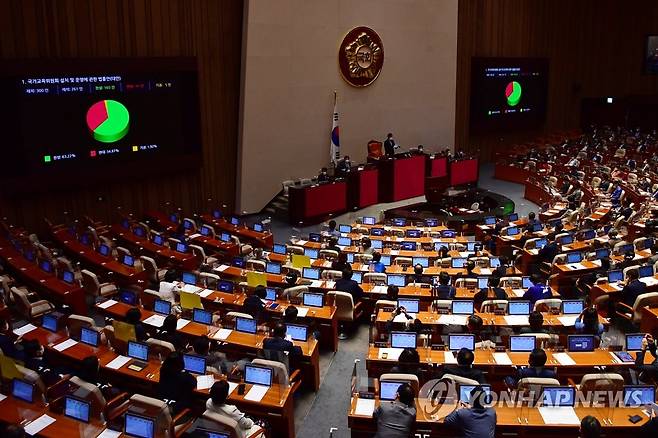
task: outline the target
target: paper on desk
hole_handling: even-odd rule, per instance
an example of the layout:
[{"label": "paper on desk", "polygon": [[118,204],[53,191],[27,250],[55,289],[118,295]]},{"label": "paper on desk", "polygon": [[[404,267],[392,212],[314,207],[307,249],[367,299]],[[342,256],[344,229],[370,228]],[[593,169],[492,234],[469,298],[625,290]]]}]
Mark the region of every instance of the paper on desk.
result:
[{"label": "paper on desk", "polygon": [[54,349],[58,351],[62,351],[73,346],[77,344],[77,341],[73,339],[68,339],[58,344],[53,346]]},{"label": "paper on desk", "polygon": [[524,325],[529,325],[529,322],[528,315],[506,315],[504,317],[506,324],[511,326]]},{"label": "paper on desk", "polygon": [[467,323],[467,316],[463,315],[444,315],[440,315],[440,316],[438,320],[439,324],[450,325],[466,325]]},{"label": "paper on desk", "polygon": [[177,324],[176,329],[179,330],[183,328],[192,321],[184,319],[181,319],[183,318],[177,320]]},{"label": "paper on desk", "polygon": [[513,363],[511,359],[506,352],[494,352],[493,355],[495,362],[499,365],[512,365]]},{"label": "paper on desk", "polygon": [[197,233],[190,235],[189,238],[191,240],[195,239],[202,236],[201,234]]},{"label": "paper on desk", "polygon": [[214,384],[215,380],[213,375],[200,375],[198,376],[197,377],[197,390],[209,389]]},{"label": "paper on desk", "polygon": [[143,320],[143,323],[156,327],[162,327],[163,324],[165,319],[165,316],[161,315],[153,315]]},{"label": "paper on desk", "polygon": [[553,353],[553,358],[558,361],[561,365],[575,365],[576,363],[569,355],[568,353]]},{"label": "paper on desk", "polygon": [[458,363],[456,358],[453,354],[452,351],[444,351],[444,363],[449,364],[456,364]]},{"label": "paper on desk", "polygon": [[380,285],[378,286],[374,286],[371,291],[372,291],[372,293],[382,294],[386,294],[387,292],[387,286]]},{"label": "paper on desk", "polygon": [[7,396],[3,394],[0,394],[0,401],[1,401],[7,398]]},{"label": "paper on desk", "polygon": [[653,286],[657,284],[658,284],[658,279],[657,279],[654,277],[645,277],[641,279],[640,280],[648,286]]},{"label": "paper on desk", "polygon": [[17,329],[13,329],[13,333],[18,336],[21,336],[31,331],[36,329],[37,327],[29,323]]},{"label": "paper on desk", "polygon": [[212,337],[215,339],[220,340],[225,340],[229,337],[232,332],[232,330],[230,329],[226,329],[222,328],[217,331]]},{"label": "paper on desk", "polygon": [[105,366],[108,368],[113,369],[118,369],[120,368],[128,362],[130,361],[130,357],[119,355]]},{"label": "paper on desk", "polygon": [[213,270],[218,272],[222,272],[229,268],[231,266],[225,265],[221,265],[219,266],[214,268]]},{"label": "paper on desk", "polygon": [[208,289],[204,289],[198,294],[202,297],[207,297],[214,292],[214,290]]},{"label": "paper on desk", "polygon": [[460,251],[459,253],[460,257],[464,257],[465,258],[472,254],[472,252],[466,251]]},{"label": "paper on desk", "polygon": [[539,251],[538,249],[534,248],[527,251],[532,255],[538,255]]},{"label": "paper on desk", "polygon": [[614,290],[620,290],[624,288],[618,283],[609,283],[608,285]]},{"label": "paper on desk", "polygon": [[309,287],[314,288],[321,288],[324,282],[324,280],[313,280],[309,286]]},{"label": "paper on desk", "polygon": [[356,403],[354,411],[354,415],[358,415],[371,417],[373,415],[375,407],[375,399],[371,399],[359,398]]},{"label": "paper on desk", "polygon": [[198,287],[193,285],[186,284],[185,283],[181,289],[181,290],[188,293],[197,293],[201,288]]},{"label": "paper on desk", "polygon": [[378,357],[379,359],[383,359],[383,354],[387,354],[386,360],[398,360],[400,355],[403,350],[402,348],[380,348]]},{"label": "paper on desk", "polygon": [[303,246],[309,242],[305,240],[299,240],[294,243],[296,244],[294,245]]},{"label": "paper on desk", "polygon": [[512,289],[512,293],[517,297],[523,297],[526,291],[525,289],[518,288],[516,289]]},{"label": "paper on desk", "polygon": [[34,435],[38,433],[45,428],[56,421],[55,419],[51,417],[44,413],[43,415],[32,421],[28,425],[24,427],[25,432],[30,435]]},{"label": "paper on desk", "polygon": [[567,327],[568,326],[574,326],[576,321],[578,317],[578,315],[570,315],[568,316],[558,316],[557,319],[561,322],[563,326]]},{"label": "paper on desk", "polygon": [[399,255],[399,251],[397,250],[390,250],[390,254],[391,256],[395,256]]},{"label": "paper on desk", "polygon": [[483,275],[491,275],[492,272],[491,269],[487,268],[480,268],[480,274]]},{"label": "paper on desk", "polygon": [[570,407],[548,407],[544,406],[539,408],[539,411],[545,424],[577,425],[580,425],[581,421],[575,412],[574,408]]},{"label": "paper on desk", "polygon": [[613,363],[620,364],[624,363],[616,356],[615,352],[611,352],[613,351],[609,352],[609,353],[612,359]]},{"label": "paper on desk", "polygon": [[231,394],[238,386],[238,384],[233,382],[228,381],[229,389],[229,394]]},{"label": "paper on desk", "polygon": [[116,300],[110,299],[98,304],[97,303],[97,307],[104,309],[106,309],[118,303]]},{"label": "paper on desk", "polygon": [[243,399],[258,402],[260,402],[269,389],[269,386],[259,385],[253,385],[249,391],[245,395]]},{"label": "paper on desk", "polygon": [[334,281],[329,280],[325,281],[325,287],[329,289],[333,289],[334,288],[336,283],[335,281]]},{"label": "paper on desk", "polygon": [[332,262],[328,260],[325,260],[322,264],[323,267],[326,268],[331,268],[332,266]]},{"label": "paper on desk", "polygon": [[305,317],[308,313],[309,309],[304,307],[299,307],[297,308],[298,312],[298,317]]},{"label": "paper on desk", "polygon": [[116,431],[109,429],[105,429],[95,438],[117,438],[123,433],[120,431]]}]

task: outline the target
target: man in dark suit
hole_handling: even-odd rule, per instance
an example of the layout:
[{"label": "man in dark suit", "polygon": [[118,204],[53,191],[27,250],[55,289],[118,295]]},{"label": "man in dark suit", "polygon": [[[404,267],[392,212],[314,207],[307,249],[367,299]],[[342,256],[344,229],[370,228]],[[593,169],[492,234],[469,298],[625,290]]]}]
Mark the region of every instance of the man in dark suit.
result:
[{"label": "man in dark suit", "polygon": [[347,268],[342,271],[342,278],[336,282],[335,286],[335,290],[349,293],[352,295],[355,305],[362,297],[364,292],[357,282],[351,279],[352,277],[352,268]]},{"label": "man in dark suit", "polygon": [[246,313],[257,319],[260,317],[264,309],[264,305],[263,301],[267,295],[265,286],[260,285],[255,288],[254,293],[246,298],[243,303],[242,310]]},{"label": "man in dark suit", "polygon": [[290,341],[285,339],[286,333],[286,325],[280,322],[275,325],[275,326],[272,332],[272,337],[265,339],[263,343],[263,349],[267,350],[287,352],[291,355],[300,356],[303,354],[301,347],[295,345]]},{"label": "man in dark suit", "polygon": [[337,164],[336,168],[336,172],[337,176],[344,176],[351,171],[351,163],[349,155],[345,155]]},{"label": "man in dark suit", "polygon": [[462,348],[457,355],[457,366],[445,366],[443,375],[450,374],[474,380],[481,384],[486,383],[483,371],[472,367],[474,360],[474,353],[466,348]]},{"label": "man in dark suit", "polygon": [[633,306],[637,297],[642,294],[646,292],[646,285],[639,280],[639,271],[636,269],[632,269],[627,272],[628,282],[624,287],[621,292],[621,302],[631,307]]},{"label": "man in dark suit", "polygon": [[393,139],[393,134],[388,132],[387,137],[387,138],[384,142],[385,155],[388,157],[393,157],[394,155],[394,151],[396,144],[394,140]]}]

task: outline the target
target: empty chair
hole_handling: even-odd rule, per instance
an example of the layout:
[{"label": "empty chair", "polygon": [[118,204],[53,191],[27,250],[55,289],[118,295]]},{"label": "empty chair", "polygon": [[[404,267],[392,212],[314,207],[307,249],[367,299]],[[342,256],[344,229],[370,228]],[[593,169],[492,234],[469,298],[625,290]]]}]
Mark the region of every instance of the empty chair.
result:
[{"label": "empty chair", "polygon": [[560,312],[562,304],[562,300],[555,298],[548,299],[541,299],[536,301],[534,307],[534,311],[544,312],[548,311],[555,312]]},{"label": "empty chair", "polygon": [[391,300],[381,299],[376,301],[374,309],[374,313],[376,314],[381,310],[385,308],[391,308],[395,309],[397,306],[397,302]]},{"label": "empty chair", "polygon": [[508,300],[486,300],[482,302],[480,311],[484,313],[494,313],[499,312],[506,313],[508,305]]},{"label": "empty chair", "polygon": [[175,351],[175,347],[172,343],[157,339],[153,338],[148,338],[145,342],[149,347],[149,354],[159,358],[161,360],[167,357],[171,353]]},{"label": "empty chair", "polygon": [[63,256],[57,257],[57,262],[60,270],[64,270],[72,272],[74,275],[74,279],[78,281],[82,280],[81,274],[78,270],[69,259]]},{"label": "empty chair", "polygon": [[583,376],[579,385],[576,385],[577,390],[584,394],[596,392],[613,393],[622,391],[625,383],[623,376],[616,373],[590,373]]},{"label": "empty chair", "polygon": [[444,374],[441,378],[441,380],[453,383],[453,384],[466,385],[475,385],[475,386],[479,385],[479,382],[473,379],[471,379],[464,377],[451,374]]},{"label": "empty chair", "polygon": [[476,278],[458,278],[455,282],[455,287],[458,288],[464,288],[473,289],[477,288],[478,284],[478,279]]},{"label": "empty chair", "polygon": [[100,388],[94,384],[85,381],[76,376],[72,376],[67,382],[77,387],[71,391],[71,395],[86,401],[90,403],[91,410],[90,415],[94,418],[104,421],[109,417],[108,413],[128,398],[128,394],[124,392],[117,395],[112,399],[107,401]]},{"label": "empty chair", "polygon": [[522,277],[517,277],[511,276],[509,277],[501,277],[500,280],[500,287],[505,288],[509,287],[512,288],[521,288],[522,286]]},{"label": "empty chair", "polygon": [[560,386],[560,383],[557,379],[553,378],[526,377],[519,380],[517,386],[517,390],[527,395],[532,397],[533,400],[538,400],[543,390],[543,387],[550,386]]},{"label": "empty chair", "polygon": [[140,296],[141,303],[143,307],[150,310],[154,310],[155,300],[158,299],[163,299],[161,294],[157,291],[150,289],[144,289]]},{"label": "empty chair", "polygon": [[334,281],[342,278],[342,273],[341,271],[328,269],[321,272],[321,278],[324,280],[330,280]]},{"label": "empty chair", "polygon": [[215,257],[211,256],[207,256],[203,247],[196,245],[190,244],[189,247],[192,252],[197,258],[202,261],[200,262],[211,266],[215,266],[219,260]]},{"label": "empty chair", "polygon": [[405,267],[405,268],[410,266],[414,263],[413,262],[412,258],[408,257],[396,257],[393,262],[394,265]]},{"label": "empty chair", "polygon": [[290,388],[293,392],[298,388],[301,383],[299,370],[295,370],[292,374],[289,375],[288,370],[284,364],[278,361],[259,358],[253,359],[252,364],[269,368],[273,370],[273,382],[280,385],[285,388]]},{"label": "empty chair", "polygon": [[174,417],[172,418],[168,404],[162,400],[138,394],[132,395],[127,403],[128,407],[128,412],[133,412],[137,414],[142,415],[147,412],[149,416],[155,418],[155,427],[154,438],[164,438],[177,437],[181,436],[194,420],[194,418],[190,418],[185,422],[177,424],[182,418],[190,416],[190,409],[184,409]]},{"label": "empty chair", "polygon": [[447,299],[441,299],[439,300],[433,300],[432,305],[433,308],[437,311],[441,313],[446,313],[450,312],[452,305],[452,300]]},{"label": "empty chair", "polygon": [[87,294],[96,297],[105,297],[113,295],[117,293],[118,291],[117,287],[112,283],[107,282],[105,283],[100,283],[96,274],[90,271],[84,269],[81,271],[82,279],[82,284]]},{"label": "empty chair", "polygon": [[229,436],[240,438],[244,437],[251,438],[261,438],[265,437],[263,429],[259,426],[255,425],[250,429],[245,431],[240,428],[238,422],[227,415],[209,410],[206,410],[203,414],[203,418],[204,420],[216,423],[218,430],[223,431],[225,430],[230,432]]},{"label": "empty chair", "polygon": [[253,250],[252,246],[248,244],[242,244],[237,236],[232,235],[230,240],[238,246],[240,255],[246,255],[250,254]]},{"label": "empty chair", "polygon": [[319,252],[319,257],[325,260],[332,261],[337,259],[338,257],[338,252],[334,250],[325,249],[321,249]]},{"label": "empty chair", "polygon": [[143,268],[147,273],[149,277],[149,280],[153,283],[158,283],[163,280],[166,273],[168,269],[159,269],[154,259],[150,257],[146,256],[140,256],[140,260]]},{"label": "empty chair", "polygon": [[345,326],[357,320],[362,315],[361,304],[360,302],[355,305],[352,295],[348,293],[339,291],[331,291],[327,293],[327,297],[333,297],[335,308],[336,306],[336,313],[340,326],[340,332],[338,338],[341,339],[347,339],[347,336],[345,332]]},{"label": "empty chair", "polygon": [[359,263],[365,264],[369,264],[372,260],[372,255],[370,254],[354,254],[354,262]]},{"label": "empty chair", "polygon": [[226,314],[226,317],[230,319],[234,319],[240,317],[240,318],[253,319],[253,316],[249,314],[241,312],[235,311],[231,311]]},{"label": "empty chair", "polygon": [[368,272],[370,273],[365,273],[363,277],[363,282],[367,284],[384,285],[386,285],[387,281],[387,275],[384,273],[378,273]]},{"label": "empty chair", "polygon": [[204,286],[209,289],[216,289],[219,281],[220,281],[220,277],[217,274],[201,272],[199,276]]},{"label": "empty chair", "polygon": [[68,316],[66,323],[66,327],[68,328],[70,336],[79,335],[82,327],[89,328],[96,328],[95,321],[90,317],[72,314]]},{"label": "empty chair", "polygon": [[303,255],[304,253],[304,248],[300,246],[292,245],[286,245],[286,251],[288,254],[292,254]]},{"label": "empty chair", "polygon": [[290,288],[284,289],[283,294],[284,297],[293,298],[305,293],[309,292],[309,290],[308,286],[302,286],[295,286]]},{"label": "empty chair", "polygon": [[187,224],[189,231],[193,233],[197,231],[197,228],[196,223],[192,218],[186,217],[183,219],[183,223],[186,224]]},{"label": "empty chair", "polygon": [[622,311],[617,310],[617,315],[622,317],[634,324],[639,325],[642,318],[642,308],[648,306],[650,307],[658,305],[658,292],[652,292],[639,295],[636,299],[634,305],[630,307],[623,303],[619,302],[617,305]]},{"label": "empty chair", "polygon": [[246,265],[247,269],[260,272],[264,272],[266,269],[266,262],[262,260],[250,259],[251,260],[247,260]]},{"label": "empty chair", "polygon": [[24,289],[20,289],[16,287],[11,287],[11,292],[13,299],[18,311],[27,319],[30,320],[41,316],[53,310],[55,306],[47,300],[39,300],[31,303],[28,298],[28,294]]}]

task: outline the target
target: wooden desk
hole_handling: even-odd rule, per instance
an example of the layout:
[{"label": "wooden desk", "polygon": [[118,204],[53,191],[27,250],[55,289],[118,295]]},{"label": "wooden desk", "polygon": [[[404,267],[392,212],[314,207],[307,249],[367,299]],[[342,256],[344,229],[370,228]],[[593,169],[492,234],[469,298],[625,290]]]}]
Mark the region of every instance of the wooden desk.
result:
[{"label": "wooden desk", "polygon": [[230,242],[224,242],[216,238],[205,236],[195,233],[188,236],[189,243],[192,244],[199,245],[212,252],[217,252],[226,254],[229,256],[238,256],[240,253],[240,248],[236,243]]},{"label": "wooden desk", "polygon": [[144,271],[139,271],[133,267],[129,267],[123,264],[111,257],[102,255],[89,246],[86,246],[79,242],[69,233],[67,229],[52,230],[53,238],[63,247],[65,251],[74,257],[81,260],[83,264],[90,266],[97,275],[100,274],[110,281],[125,285],[137,283],[145,287],[148,274]]},{"label": "wooden desk", "polygon": [[111,228],[111,233],[121,241],[126,243],[131,247],[138,250],[137,253],[144,252],[153,257],[159,265],[159,267],[172,265],[184,270],[195,270],[199,265],[199,260],[191,253],[184,254],[174,250],[165,245],[160,246],[145,238],[140,237],[118,224],[114,224]]},{"label": "wooden desk", "polygon": [[40,269],[36,264],[25,259],[22,254],[3,238],[0,238],[0,258],[5,261],[6,266],[17,279],[32,289],[40,295],[57,303],[69,305],[74,313],[85,315],[87,312],[84,289],[76,282],[69,284],[60,279],[55,275],[46,272]]},{"label": "wooden desk", "polygon": [[640,329],[642,333],[646,333],[653,334],[654,338],[658,337],[658,308],[643,307],[642,310],[642,317],[641,322]]},{"label": "wooden desk", "polygon": [[[522,438],[531,436],[535,438],[552,438],[558,435],[576,436],[580,425],[549,425],[545,424],[538,408],[525,408],[503,405],[496,405],[496,421],[495,437],[514,436]],[[638,431],[641,426],[648,421],[641,408],[617,408],[613,409],[592,407],[575,407],[575,413],[581,419],[588,415],[599,417],[610,414],[612,424],[601,422],[603,432],[606,437],[621,438]],[[455,436],[455,430],[446,427],[443,423],[444,418],[435,416],[438,411],[438,407],[434,407],[425,399],[416,399],[416,433],[420,432],[422,436],[436,437]],[[375,436],[376,428],[376,423],[372,416],[355,415],[355,409],[358,398],[352,397],[348,414],[348,425],[351,431],[351,438],[362,438]],[[637,424],[632,424],[627,418],[632,415],[639,415],[642,419]],[[440,413],[446,415],[455,409],[451,406]],[[380,401],[376,399],[374,405],[379,406]]]},{"label": "wooden desk", "polygon": [[[207,325],[191,321],[177,331],[188,338],[207,337],[225,343],[230,350],[237,353],[250,353],[254,355],[262,348],[264,339],[268,336],[261,333],[253,334],[241,333],[233,330],[225,340],[213,337],[220,327]],[[292,341],[296,345],[301,347],[303,355],[299,363],[302,376],[302,384],[317,391],[320,385],[319,368],[319,353],[318,342],[310,337],[308,342]],[[118,302],[104,309],[96,305],[96,310],[111,317],[118,319],[125,319],[126,312],[132,307],[124,303]],[[140,308],[142,322],[155,314],[154,312]]]},{"label": "wooden desk", "polygon": [[256,246],[264,248],[272,248],[274,243],[273,234],[270,232],[257,232],[245,226],[233,225],[223,217],[218,219],[209,214],[206,214],[202,216],[203,221],[210,224],[214,227],[238,236],[242,240],[244,240]]}]

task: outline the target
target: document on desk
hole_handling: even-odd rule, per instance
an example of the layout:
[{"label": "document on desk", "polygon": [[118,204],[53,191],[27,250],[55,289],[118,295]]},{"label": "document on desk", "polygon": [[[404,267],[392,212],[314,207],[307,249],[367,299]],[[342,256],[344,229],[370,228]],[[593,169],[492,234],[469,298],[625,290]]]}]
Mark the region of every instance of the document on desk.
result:
[{"label": "document on desk", "polygon": [[302,318],[306,316],[308,313],[309,309],[305,307],[299,307],[297,308],[298,312],[298,317]]},{"label": "document on desk", "polygon": [[444,363],[447,364],[456,364],[458,363],[457,360],[452,351],[444,351]]},{"label": "document on desk", "polygon": [[372,417],[375,407],[375,399],[358,398],[356,404],[354,411],[354,415],[358,415]]},{"label": "document on desk", "polygon": [[260,402],[269,389],[269,386],[259,385],[253,385],[249,391],[245,395],[243,399],[258,402]]},{"label": "document on desk", "polygon": [[197,293],[201,288],[198,287],[193,285],[188,284],[184,284],[181,290],[188,293]]},{"label": "document on desk", "polygon": [[58,344],[53,346],[54,349],[60,352],[77,344],[77,341],[70,338]]},{"label": "document on desk", "polygon": [[493,352],[493,357],[497,365],[512,365],[513,363],[511,359],[506,352],[495,352],[494,354]]},{"label": "document on desk", "polygon": [[231,266],[225,265],[221,265],[219,266],[214,268],[213,270],[217,272],[222,272],[228,269]]},{"label": "document on desk", "polygon": [[527,251],[532,255],[538,255],[539,251],[538,249],[534,248]]},{"label": "document on desk", "polygon": [[295,245],[302,246],[306,245],[309,242],[305,240],[297,240],[295,243]]},{"label": "document on desk", "polygon": [[192,240],[202,236],[201,234],[197,233],[190,235],[188,239]]},{"label": "document on desk", "polygon": [[575,365],[576,363],[569,355],[568,353],[553,353],[553,358],[558,361],[561,365]]},{"label": "document on desk", "polygon": [[336,282],[331,280],[327,280],[326,282],[325,280],[325,287],[329,289],[333,289],[335,286]]},{"label": "document on desk", "polygon": [[619,283],[608,283],[608,286],[614,290],[616,290],[618,291],[623,289],[623,285],[622,287]]},{"label": "document on desk", "polygon": [[563,326],[567,327],[570,326],[574,326],[576,321],[578,317],[578,315],[570,315],[566,316],[558,316],[557,318]]},{"label": "document on desk", "polygon": [[644,283],[648,286],[653,286],[657,284],[658,284],[658,279],[657,279],[654,277],[646,277],[639,280]]},{"label": "document on desk", "polygon": [[177,320],[177,322],[176,329],[179,330],[183,328],[191,322],[190,320],[182,319],[183,318]]},{"label": "document on desk", "polygon": [[143,319],[143,323],[156,327],[162,327],[163,323],[164,323],[165,317],[164,315],[159,315],[155,314],[144,320]]},{"label": "document on desk", "polygon": [[208,289],[203,289],[200,293],[199,291],[199,295],[204,298],[209,296],[210,295],[214,292],[214,290]]},{"label": "document on desk", "polygon": [[215,381],[214,376],[212,375],[201,375],[197,376],[197,390],[202,390],[211,388]]},{"label": "document on desk", "polygon": [[390,251],[389,255],[394,256],[398,256],[399,254],[399,250],[390,250]]},{"label": "document on desk", "polygon": [[104,309],[106,309],[118,303],[116,300],[110,299],[98,304],[97,303],[97,307]]},{"label": "document on desk", "polygon": [[492,273],[491,269],[487,268],[480,268],[480,274],[483,275],[491,275]]},{"label": "document on desk", "polygon": [[380,285],[378,286],[374,286],[372,289],[372,293],[382,294],[386,294],[387,292],[387,286]]},{"label": "document on desk", "polygon": [[229,396],[238,386],[238,384],[230,381],[228,381],[229,389],[228,394],[229,392]]},{"label": "document on desk", "polygon": [[328,260],[326,260],[322,263],[322,267],[327,268],[331,268],[332,266],[332,262]]},{"label": "document on desk", "polygon": [[517,297],[523,297],[526,291],[525,289],[518,288],[516,289],[512,289],[512,293]]},{"label": "document on desk", "polygon": [[529,325],[529,319],[527,315],[506,315],[504,317],[506,324],[512,326]]},{"label": "document on desk", "polygon": [[131,360],[131,358],[126,356],[119,355],[105,366],[108,368],[113,369],[118,369],[122,367],[124,365]]},{"label": "document on desk", "polygon": [[464,326],[467,322],[467,316],[463,315],[446,315],[444,314],[439,316],[438,323],[446,325],[460,325]]},{"label": "document on desk", "polygon": [[32,324],[29,323],[19,328],[13,330],[13,333],[18,336],[21,336],[27,333],[36,329],[37,327]]},{"label": "document on desk", "polygon": [[0,394],[0,402],[5,399],[7,398],[7,396],[3,394]]},{"label": "document on desk", "polygon": [[229,329],[222,328],[217,331],[212,337],[213,339],[220,340],[225,340],[229,337],[233,330]]},{"label": "document on desk", "polygon": [[120,431],[116,431],[109,429],[105,429],[95,438],[118,438],[123,433]]},{"label": "document on desk", "polygon": [[545,424],[554,425],[580,425],[581,421],[575,412],[574,407],[539,407],[539,411]]},{"label": "document on desk", "polygon": [[393,360],[398,361],[399,357],[403,350],[402,348],[380,348],[378,356],[379,359],[384,359],[384,356],[386,356],[386,360]]},{"label": "document on desk", "polygon": [[50,417],[46,414],[44,414],[32,421],[26,426],[24,428],[25,432],[30,435],[35,435],[56,421],[55,418]]}]

